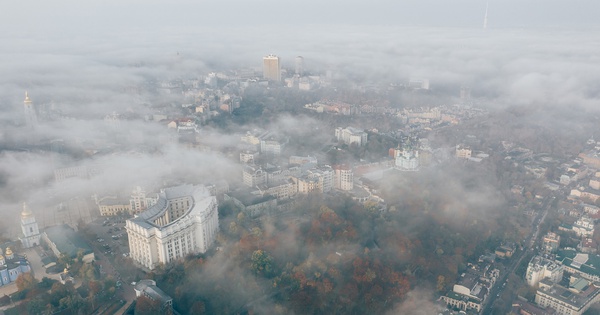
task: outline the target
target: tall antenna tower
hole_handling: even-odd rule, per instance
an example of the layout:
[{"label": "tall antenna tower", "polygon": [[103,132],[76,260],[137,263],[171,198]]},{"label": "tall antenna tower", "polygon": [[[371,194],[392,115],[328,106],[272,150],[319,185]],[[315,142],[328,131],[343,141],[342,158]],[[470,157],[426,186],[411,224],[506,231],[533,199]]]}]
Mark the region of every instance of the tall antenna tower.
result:
[{"label": "tall antenna tower", "polygon": [[486,8],[483,24],[483,29],[487,29],[488,16],[488,12],[489,2],[486,3]]}]

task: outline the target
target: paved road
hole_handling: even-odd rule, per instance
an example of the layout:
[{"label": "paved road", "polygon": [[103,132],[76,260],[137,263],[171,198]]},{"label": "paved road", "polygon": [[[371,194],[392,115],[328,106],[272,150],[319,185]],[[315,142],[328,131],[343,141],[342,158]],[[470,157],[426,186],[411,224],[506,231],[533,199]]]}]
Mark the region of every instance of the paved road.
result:
[{"label": "paved road", "polygon": [[[101,267],[101,278],[110,276],[117,280],[121,280],[121,275],[113,263],[113,257],[117,256],[121,257],[123,253],[129,252],[128,245],[125,235],[126,235],[124,219],[112,219],[107,225],[103,225],[105,218],[100,218],[87,225],[87,229],[97,236],[95,239],[88,239],[94,250],[96,261]],[[135,300],[135,291],[128,281],[122,280],[122,289],[117,290],[117,298],[128,302],[115,314],[120,314],[125,311],[130,304]],[[112,254],[106,254],[105,244],[109,244]],[[123,234],[118,240],[113,240],[112,235]],[[104,240],[102,242],[98,241],[98,237]],[[114,223],[118,220],[123,223]],[[115,231],[115,227],[120,229]]]},{"label": "paved road", "polygon": [[507,279],[510,274],[512,274],[521,263],[524,257],[527,257],[529,253],[534,253],[534,245],[539,235],[540,230],[540,226],[544,221],[547,215],[552,202],[556,197],[552,195],[545,198],[543,204],[542,209],[533,220],[535,228],[530,235],[525,244],[529,245],[527,249],[519,253],[517,258],[513,256],[513,261],[509,268],[506,271],[497,281],[490,291],[489,296],[482,309],[481,314],[486,315],[491,314],[491,307],[494,303],[495,300],[504,287],[502,285]]}]

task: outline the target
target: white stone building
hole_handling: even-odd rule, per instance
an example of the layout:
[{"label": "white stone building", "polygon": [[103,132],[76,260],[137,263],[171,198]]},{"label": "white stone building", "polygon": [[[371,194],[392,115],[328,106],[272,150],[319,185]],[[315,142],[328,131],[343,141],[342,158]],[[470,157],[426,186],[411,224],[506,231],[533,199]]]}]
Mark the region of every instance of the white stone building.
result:
[{"label": "white stone building", "polygon": [[554,283],[560,282],[562,279],[564,270],[562,265],[556,263],[548,259],[544,258],[540,256],[534,256],[529,263],[526,274],[526,281],[529,286],[534,287],[538,285],[540,281],[546,278],[550,279]]},{"label": "white stone building", "polygon": [[471,158],[472,152],[471,148],[469,146],[461,145],[457,145],[455,151],[455,156],[458,158],[462,158],[467,159]]},{"label": "white stone building", "polygon": [[141,212],[145,210],[156,203],[157,199],[156,197],[148,197],[146,192],[141,186],[136,186],[131,195],[130,200],[130,210],[132,214],[136,214]]},{"label": "white stone building", "polygon": [[259,185],[267,183],[267,173],[259,167],[251,165],[244,165],[242,172],[242,180],[245,185],[249,187],[255,187]]},{"label": "white stone building", "polygon": [[132,259],[141,265],[149,269],[153,269],[159,264],[166,264],[172,261],[182,258],[191,253],[205,253],[214,242],[219,228],[218,221],[217,201],[215,196],[211,196],[207,188],[203,186],[183,185],[165,189],[160,192],[157,203],[134,218],[126,221],[126,228],[129,239],[130,254]]},{"label": "white stone building", "polygon": [[27,206],[26,203],[23,203],[23,209],[21,215],[21,228],[22,232],[21,241],[24,248],[28,248],[36,246],[40,244],[40,240],[41,236],[38,225],[36,221],[35,217],[31,211]]},{"label": "white stone building", "polygon": [[351,127],[343,128],[339,127],[335,129],[335,136],[338,141],[347,144],[347,145],[356,144],[359,146],[364,146],[367,142],[367,133],[361,130]]},{"label": "white stone building", "polygon": [[395,151],[399,153],[395,158],[395,167],[400,170],[407,171],[417,171],[420,165],[419,160],[419,150],[414,150],[410,148],[404,148],[406,149]]},{"label": "white stone building", "polygon": [[592,219],[588,217],[584,216],[583,216],[576,221],[573,226],[573,231],[579,236],[587,236],[591,237],[594,233],[594,223]]},{"label": "white stone building", "polygon": [[594,304],[600,302],[600,284],[588,281],[580,278],[572,277],[568,287],[561,286],[546,279],[540,282],[540,287],[536,293],[535,302],[542,307],[548,307],[556,311],[556,315],[582,315]]}]

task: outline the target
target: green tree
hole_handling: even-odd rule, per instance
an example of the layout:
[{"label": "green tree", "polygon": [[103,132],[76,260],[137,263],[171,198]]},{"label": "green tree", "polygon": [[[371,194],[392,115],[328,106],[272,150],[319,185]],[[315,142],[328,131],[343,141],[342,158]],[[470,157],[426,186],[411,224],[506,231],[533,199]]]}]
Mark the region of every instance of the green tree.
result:
[{"label": "green tree", "polygon": [[43,277],[41,281],[39,282],[38,287],[45,290],[50,289],[56,281],[56,280],[51,279],[46,277]]},{"label": "green tree", "polygon": [[272,275],[273,271],[273,260],[271,256],[266,252],[262,250],[257,250],[253,252],[251,259],[251,269],[257,274],[261,274],[268,277]]},{"label": "green tree", "polygon": [[72,266],[74,262],[74,259],[68,255],[65,255],[63,252],[58,259],[58,263],[64,266]]},{"label": "green tree", "polygon": [[85,301],[76,294],[73,294],[60,299],[59,306],[60,309],[69,309],[73,311],[75,313],[77,313],[79,309],[83,307],[85,305]]},{"label": "green tree", "polygon": [[74,289],[72,285],[64,285],[59,282],[57,282],[52,285],[50,296],[50,303],[55,307],[59,307],[60,303],[60,300],[68,296],[74,292]]},{"label": "green tree", "polygon": [[28,314],[34,315],[43,313],[45,309],[45,307],[44,303],[42,299],[38,297],[37,297],[33,299],[32,299],[28,302],[27,303],[27,310]]}]

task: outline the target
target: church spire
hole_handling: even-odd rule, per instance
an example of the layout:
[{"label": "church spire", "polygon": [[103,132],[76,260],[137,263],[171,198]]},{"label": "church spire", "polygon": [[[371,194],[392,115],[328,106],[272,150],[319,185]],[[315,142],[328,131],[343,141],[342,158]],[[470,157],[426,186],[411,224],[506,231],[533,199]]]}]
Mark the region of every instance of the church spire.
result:
[{"label": "church spire", "polygon": [[27,217],[32,215],[33,214],[27,205],[26,202],[23,202],[22,209],[23,207],[22,214],[21,212],[22,217]]}]

